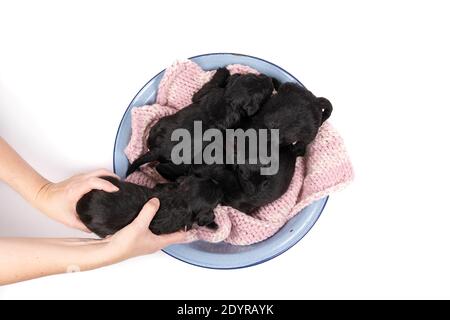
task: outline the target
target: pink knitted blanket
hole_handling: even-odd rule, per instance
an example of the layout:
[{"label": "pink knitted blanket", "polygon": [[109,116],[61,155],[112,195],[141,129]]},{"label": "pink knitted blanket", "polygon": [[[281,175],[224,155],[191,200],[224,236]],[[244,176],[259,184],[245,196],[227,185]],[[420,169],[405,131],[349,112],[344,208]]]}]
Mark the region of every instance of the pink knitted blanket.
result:
[{"label": "pink knitted blanket", "polygon": [[[322,126],[316,138],[309,146],[306,157],[297,159],[295,172],[287,192],[280,198],[272,203],[260,208],[251,216],[226,206],[218,206],[215,210],[216,222],[220,228],[214,231],[206,228],[198,228],[190,231],[190,241],[203,240],[211,242],[218,242],[223,241],[235,245],[247,245],[263,241],[274,234],[290,219],[311,203],[340,189],[347,185],[353,178],[352,166],[344,146],[342,138],[327,120]],[[138,156],[147,151],[145,143],[149,127],[153,126],[160,118],[174,113],[178,110],[190,104],[192,96],[205,83],[210,80],[215,71],[204,71],[196,63],[189,61],[177,62],[167,69],[160,83],[155,104],[132,109],[132,135],[125,152],[130,162],[134,161]],[[128,177],[128,181],[152,188],[157,183],[166,181],[150,166],[145,166]],[[239,65],[228,65],[229,73],[259,73],[250,67]]]}]

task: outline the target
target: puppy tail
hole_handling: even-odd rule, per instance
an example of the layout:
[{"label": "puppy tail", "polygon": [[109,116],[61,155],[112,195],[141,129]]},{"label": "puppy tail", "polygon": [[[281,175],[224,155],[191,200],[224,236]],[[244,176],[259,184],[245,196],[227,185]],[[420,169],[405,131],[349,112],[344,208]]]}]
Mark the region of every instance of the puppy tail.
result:
[{"label": "puppy tail", "polygon": [[318,106],[322,111],[322,115],[321,124],[327,120],[330,117],[333,110],[333,109],[332,105],[328,99],[321,97],[319,98],[317,98],[317,102]]},{"label": "puppy tail", "polygon": [[141,167],[143,165],[147,163],[152,162],[157,160],[156,154],[153,152],[149,151],[138,158],[129,166],[126,174],[127,176],[131,174]]}]

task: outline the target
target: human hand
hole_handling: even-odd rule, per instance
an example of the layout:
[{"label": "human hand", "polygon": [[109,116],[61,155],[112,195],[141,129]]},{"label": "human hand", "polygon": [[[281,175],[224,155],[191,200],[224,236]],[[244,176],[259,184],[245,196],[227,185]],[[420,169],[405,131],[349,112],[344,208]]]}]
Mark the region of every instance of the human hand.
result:
[{"label": "human hand", "polygon": [[159,207],[159,201],[156,197],[146,203],[139,214],[132,223],[122,229],[113,235],[104,240],[107,254],[112,263],[138,256],[153,253],[169,245],[177,243],[184,243],[187,239],[187,233],[183,231],[179,231],[171,234],[161,235],[156,235],[151,232],[149,226]]},{"label": "human hand", "polygon": [[86,232],[90,232],[84,224],[80,220],[76,212],[76,204],[81,197],[93,189],[102,190],[108,192],[114,192],[120,190],[111,183],[98,177],[105,176],[109,176],[118,177],[113,173],[105,169],[101,169],[86,174],[82,174],[74,176],[66,180],[56,183],[49,182],[41,188],[35,197],[35,206],[41,211],[49,217],[70,227],[78,229]]}]

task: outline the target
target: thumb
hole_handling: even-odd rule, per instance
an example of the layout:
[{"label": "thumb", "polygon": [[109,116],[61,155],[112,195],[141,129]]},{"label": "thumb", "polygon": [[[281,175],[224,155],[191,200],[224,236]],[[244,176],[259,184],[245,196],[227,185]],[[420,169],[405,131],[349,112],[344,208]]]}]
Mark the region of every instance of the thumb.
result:
[{"label": "thumb", "polygon": [[186,242],[188,238],[188,233],[184,231],[179,231],[171,234],[167,234],[159,236],[159,237],[163,244],[165,246],[172,245],[170,244],[182,243]]},{"label": "thumb", "polygon": [[139,214],[135,219],[132,224],[137,227],[143,229],[148,229],[150,224],[150,223],[155,215],[159,208],[160,203],[158,199],[157,198],[153,198],[147,202],[143,207]]}]

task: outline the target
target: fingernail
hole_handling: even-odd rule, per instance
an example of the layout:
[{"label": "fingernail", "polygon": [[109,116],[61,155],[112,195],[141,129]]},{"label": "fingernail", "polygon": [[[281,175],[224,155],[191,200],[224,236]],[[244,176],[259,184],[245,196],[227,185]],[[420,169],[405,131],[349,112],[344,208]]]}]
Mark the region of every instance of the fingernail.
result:
[{"label": "fingernail", "polygon": [[159,203],[159,199],[157,198],[152,198],[150,201],[151,204],[158,205]]}]

